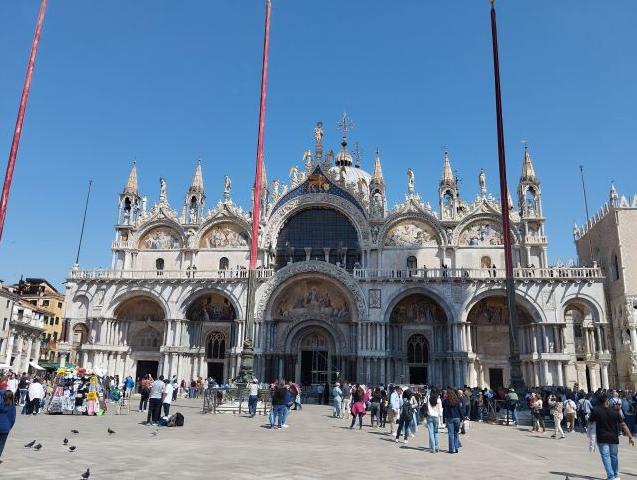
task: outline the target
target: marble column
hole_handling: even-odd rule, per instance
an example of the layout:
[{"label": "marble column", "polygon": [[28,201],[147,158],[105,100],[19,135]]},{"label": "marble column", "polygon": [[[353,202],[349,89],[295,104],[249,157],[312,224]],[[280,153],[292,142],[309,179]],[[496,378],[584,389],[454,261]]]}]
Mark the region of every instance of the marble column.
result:
[{"label": "marble column", "polygon": [[558,386],[564,386],[563,368],[563,364],[561,361],[557,361],[556,363],[558,379]]},{"label": "marble column", "polygon": [[533,374],[535,385],[533,386],[540,386],[540,374],[539,370],[540,370],[539,366],[538,361],[534,361],[533,364]]},{"label": "marble column", "polygon": [[82,367],[84,368],[88,368],[88,353],[87,351],[83,351],[82,354]]},{"label": "marble column", "polygon": [[6,351],[5,363],[9,365],[11,364],[11,358],[15,341],[15,332],[11,331],[8,340],[7,344]]},{"label": "marble column", "polygon": [[26,344],[26,348],[24,349],[25,355],[24,359],[25,358],[24,362],[23,371],[28,371],[29,363],[31,360],[31,354],[33,343],[33,339],[32,337],[28,337]]},{"label": "marble column", "polygon": [[637,352],[637,327],[635,326],[630,326],[630,335],[632,347],[632,352]]},{"label": "marble column", "polygon": [[532,332],[533,338],[532,336],[533,346],[533,354],[537,354],[538,352],[537,332],[537,327],[534,325],[532,328]]},{"label": "marble column", "polygon": [[601,376],[602,388],[607,389],[609,388],[609,379],[608,368],[608,364],[602,364],[601,367]]}]

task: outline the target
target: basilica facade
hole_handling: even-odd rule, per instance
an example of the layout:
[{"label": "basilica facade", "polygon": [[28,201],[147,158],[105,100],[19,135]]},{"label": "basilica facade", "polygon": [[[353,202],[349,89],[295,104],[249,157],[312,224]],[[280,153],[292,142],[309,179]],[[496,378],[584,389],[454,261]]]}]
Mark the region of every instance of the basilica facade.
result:
[{"label": "basilica facade", "polygon": [[[347,127],[337,152],[324,147],[323,125],[319,122],[314,130],[314,147],[303,154],[303,165],[289,169],[289,182],[265,181],[259,229],[257,285],[253,313],[256,376],[265,381],[283,377],[307,386],[343,378],[364,383],[389,382],[448,385],[507,386],[509,375],[509,333],[504,284],[504,259],[500,202],[489,191],[484,170],[477,175],[478,192],[473,199],[462,198],[447,152],[442,159],[436,205],[422,199],[415,186],[415,173],[409,169],[402,202],[389,208],[380,153],[376,153],[371,174],[362,168],[357,154],[348,147]],[[201,164],[197,165],[191,185],[177,211],[169,203],[167,182],[161,178],[159,200],[150,208],[139,190],[135,165],[120,196],[110,270],[84,270],[74,265],[67,281],[64,337],[67,359],[85,368],[138,377],[146,373],[192,378],[210,376],[225,383],[238,374],[246,329],[249,249],[252,217],[232,200],[232,181],[226,177],[223,194],[214,207],[207,210]],[[516,195],[507,201],[514,255],[519,346],[526,385],[578,385],[592,389],[613,385],[616,375],[612,360],[614,341],[607,317],[601,269],[548,265],[541,186],[528,151],[524,152]]]}]

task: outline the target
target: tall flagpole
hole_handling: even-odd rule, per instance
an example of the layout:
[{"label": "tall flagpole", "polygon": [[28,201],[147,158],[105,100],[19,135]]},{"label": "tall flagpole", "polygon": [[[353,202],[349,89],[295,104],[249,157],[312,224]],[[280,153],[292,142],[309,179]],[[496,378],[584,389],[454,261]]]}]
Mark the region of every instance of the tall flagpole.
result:
[{"label": "tall flagpole", "polygon": [[25,114],[28,99],[29,95],[35,62],[48,0],[41,0],[40,7],[26,73],[13,137],[0,201],[0,239],[1,241],[6,215],[9,195],[15,167]]},{"label": "tall flagpole", "polygon": [[512,245],[511,240],[506,169],[501,96],[496,15],[494,4],[495,0],[490,0],[491,6],[490,14],[491,20],[495,88],[499,168],[502,220],[505,260],[506,282],[506,294],[509,322],[510,372],[510,386],[519,391],[524,388],[524,380],[522,374],[518,338],[519,327],[516,309],[515,292],[515,286],[513,276]]},{"label": "tall flagpole", "polygon": [[270,0],[266,0],[266,9],[264,35],[259,120],[255,175],[255,182],[253,190],[252,207],[252,223],[247,295],[245,335],[243,346],[240,371],[236,380],[236,384],[246,384],[254,378],[253,359],[253,342],[256,277],[257,273],[256,268],[258,253],[258,239],[261,210],[261,199],[263,172],[263,153],[265,126],[269,43],[271,4]]},{"label": "tall flagpole", "polygon": [[79,260],[82,243],[85,226],[86,219],[89,200],[93,181],[89,180],[88,190],[86,198],[85,206],[82,223],[80,236],[79,239],[77,253],[75,261],[75,265],[79,267]]}]

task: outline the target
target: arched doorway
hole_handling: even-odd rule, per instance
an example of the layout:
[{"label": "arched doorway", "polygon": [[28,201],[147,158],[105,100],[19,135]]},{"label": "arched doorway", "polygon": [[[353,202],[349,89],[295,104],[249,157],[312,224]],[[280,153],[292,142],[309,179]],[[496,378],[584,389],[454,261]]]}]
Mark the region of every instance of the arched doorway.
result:
[{"label": "arched doorway", "polygon": [[208,291],[199,294],[188,304],[185,315],[188,322],[189,336],[191,340],[190,347],[199,351],[198,358],[191,364],[191,374],[193,378],[198,376],[214,378],[220,385],[237,376],[238,361],[237,354],[233,353],[233,349],[242,344],[244,323],[237,320],[237,312],[231,300],[222,294],[214,291]]},{"label": "arched doorway", "polygon": [[130,354],[132,361],[132,371],[127,369],[127,373],[134,374],[136,379],[142,379],[147,373],[157,378],[159,371],[159,362],[161,358],[160,350],[163,343],[165,314],[161,305],[155,300],[147,296],[136,296],[124,301],[115,310],[115,317],[126,326],[124,330],[127,334],[126,341],[130,348]]},{"label": "arched doorway", "polygon": [[409,383],[413,385],[421,385],[428,384],[429,343],[423,334],[414,334],[408,339],[407,346],[407,350],[409,374]]},{"label": "arched doorway", "polygon": [[[471,341],[470,350],[475,354],[474,371],[469,373],[471,377],[479,387],[487,386],[493,389],[510,386],[510,373],[509,322],[506,298],[502,296],[491,296],[478,301],[470,310],[467,317]],[[516,308],[518,322],[521,332],[532,328],[533,319],[526,308],[517,303]],[[527,342],[519,342],[521,355],[527,352]],[[527,384],[533,385],[529,374],[523,371]],[[518,338],[527,338],[523,332]]]},{"label": "arched doorway", "polygon": [[220,384],[225,383],[225,371],[226,345],[226,337],[224,333],[220,331],[213,331],[208,336],[206,343],[207,378],[212,378]]},{"label": "arched doorway", "polygon": [[449,354],[452,349],[447,323],[447,315],[438,302],[424,292],[414,292],[400,299],[392,309],[389,320],[389,346],[391,354],[387,368],[387,381],[415,384],[433,383],[438,384],[454,384],[453,378],[454,374]]},{"label": "arched doorway", "polygon": [[299,349],[300,379],[301,385],[322,385],[328,382],[332,383],[331,366],[331,359],[334,353],[330,351],[328,339],[324,330],[320,329],[312,329],[306,333],[302,337],[299,344]]},{"label": "arched doorway", "polygon": [[[607,389],[609,381],[608,364],[598,364],[594,359],[609,352],[608,332],[604,323],[599,322],[599,317],[596,310],[586,301],[579,299],[574,299],[567,304],[564,311],[564,317],[567,327],[571,329],[576,357],[574,382],[588,391],[594,391],[601,387]],[[624,344],[630,343],[630,332],[623,328],[619,328],[619,336]]]}]

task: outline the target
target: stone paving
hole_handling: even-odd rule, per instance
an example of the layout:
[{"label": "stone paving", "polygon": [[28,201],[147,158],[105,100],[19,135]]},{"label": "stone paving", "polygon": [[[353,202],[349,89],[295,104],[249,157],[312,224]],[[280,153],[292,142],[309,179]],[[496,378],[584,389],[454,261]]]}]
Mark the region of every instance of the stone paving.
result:
[{"label": "stone paving", "polygon": [[[144,414],[133,412],[129,415],[108,415],[101,417],[69,416],[19,416],[7,443],[0,467],[0,479],[81,479],[80,474],[90,467],[92,479],[256,479],[281,479],[285,478],[314,479],[411,478],[530,479],[565,479],[567,474],[573,480],[605,479],[598,453],[588,453],[586,437],[580,433],[571,434],[564,440],[550,439],[550,433],[540,435],[529,433],[528,428],[509,427],[472,423],[469,433],[461,437],[464,445],[459,455],[431,454],[426,449],[428,432],[422,427],[408,445],[396,444],[386,432],[365,426],[362,431],[349,429],[346,420],[332,419],[329,407],[308,405],[300,412],[291,412],[288,429],[270,430],[262,416],[252,419],[232,414],[202,415],[200,401],[180,400],[172,407],[172,412],[181,411],[185,416],[185,426],[181,428],[160,428],[157,436],[151,435],[155,428],[139,424],[146,418]],[[623,480],[637,478],[637,452],[622,439],[619,462]],[[23,448],[33,438],[44,444],[40,451]],[[77,449],[72,454],[61,444],[65,435]],[[447,446],[446,432],[441,432],[441,446],[444,452]],[[117,432],[111,435],[106,432],[109,427]],[[81,432],[76,435],[69,432],[73,428]]]}]

